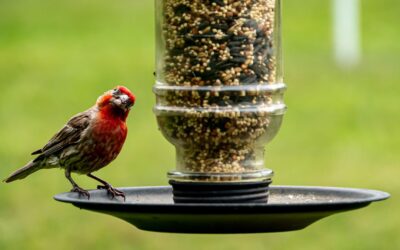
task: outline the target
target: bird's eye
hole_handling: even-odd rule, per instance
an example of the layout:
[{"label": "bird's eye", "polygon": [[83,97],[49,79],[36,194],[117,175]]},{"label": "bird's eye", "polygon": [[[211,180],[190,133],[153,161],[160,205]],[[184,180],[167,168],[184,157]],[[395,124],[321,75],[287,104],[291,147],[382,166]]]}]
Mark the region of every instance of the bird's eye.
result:
[{"label": "bird's eye", "polygon": [[115,90],[114,88],[112,94],[115,95],[120,95],[121,93],[119,89],[117,87]]}]

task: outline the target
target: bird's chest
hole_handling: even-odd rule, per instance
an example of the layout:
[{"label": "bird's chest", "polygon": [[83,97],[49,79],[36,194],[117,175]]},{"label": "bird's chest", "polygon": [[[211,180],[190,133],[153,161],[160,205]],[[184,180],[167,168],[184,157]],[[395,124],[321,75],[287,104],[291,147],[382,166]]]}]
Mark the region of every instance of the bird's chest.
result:
[{"label": "bird's chest", "polygon": [[87,132],[86,136],[88,143],[86,150],[90,151],[92,155],[95,155],[98,159],[100,158],[105,163],[109,162],[116,158],[120,151],[123,145],[126,138],[127,133],[127,129],[125,123],[112,121],[103,121],[94,124],[92,129]]}]

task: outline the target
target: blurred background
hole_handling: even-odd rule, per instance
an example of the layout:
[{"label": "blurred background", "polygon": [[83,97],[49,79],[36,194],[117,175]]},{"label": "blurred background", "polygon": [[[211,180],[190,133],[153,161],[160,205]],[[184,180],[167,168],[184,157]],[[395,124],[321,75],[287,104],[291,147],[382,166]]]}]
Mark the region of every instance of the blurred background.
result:
[{"label": "blurred background", "polygon": [[[266,148],[267,166],[275,171],[274,184],[332,186],[378,189],[391,193],[392,199],[362,209],[329,217],[301,231],[286,233],[241,235],[185,235],[145,232],[112,217],[82,210],[53,200],[52,195],[71,190],[62,170],[42,170],[22,181],[9,184],[0,183],[0,249],[82,249],[230,249],[400,249],[400,217],[396,215],[400,209],[399,153],[400,141],[400,41],[399,16],[400,2],[396,0],[363,0],[360,9],[361,47],[359,64],[351,68],[336,64],[333,47],[332,6],[331,0],[285,0],[283,20],[285,80],[289,87],[285,99],[289,108],[278,137]],[[166,172],[174,168],[174,149],[159,133],[152,110],[155,100],[152,93],[154,54],[153,1],[129,0],[110,1],[64,0],[0,0],[0,161],[0,180],[30,160],[30,152],[43,146],[52,135],[73,115],[91,106],[100,94],[122,82],[136,93],[137,102],[128,120],[130,130],[127,141],[118,159],[97,174],[117,186],[167,185]],[[93,188],[98,184],[83,176],[74,178],[84,187]]]}]

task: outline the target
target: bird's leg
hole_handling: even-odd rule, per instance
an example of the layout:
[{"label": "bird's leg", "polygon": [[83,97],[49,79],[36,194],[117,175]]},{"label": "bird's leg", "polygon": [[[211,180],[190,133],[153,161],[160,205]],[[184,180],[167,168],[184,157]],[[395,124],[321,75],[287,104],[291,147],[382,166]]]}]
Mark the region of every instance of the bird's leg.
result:
[{"label": "bird's leg", "polygon": [[80,195],[78,196],[84,195],[82,196],[87,196],[88,200],[90,199],[90,195],[88,191],[78,186],[72,178],[71,175],[69,168],[65,170],[65,175],[68,180],[69,180],[73,187],[71,190],[71,192],[76,192]]},{"label": "bird's leg", "polygon": [[117,196],[119,196],[123,197],[124,201],[126,200],[125,194],[121,191],[112,187],[109,183],[95,176],[90,173],[86,175],[87,176],[96,180],[103,184],[105,186],[99,185],[96,187],[99,189],[106,189],[107,191],[112,197],[113,198]]}]

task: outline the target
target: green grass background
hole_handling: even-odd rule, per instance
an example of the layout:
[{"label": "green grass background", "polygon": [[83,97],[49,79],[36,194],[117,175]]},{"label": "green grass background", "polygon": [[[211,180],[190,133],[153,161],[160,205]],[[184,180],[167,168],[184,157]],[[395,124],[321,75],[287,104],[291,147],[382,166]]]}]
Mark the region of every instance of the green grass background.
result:
[{"label": "green grass background", "polygon": [[[363,209],[329,217],[304,230],[288,233],[237,235],[188,235],[145,232],[112,217],[82,210],[52,200],[53,195],[71,189],[61,170],[43,170],[22,181],[9,184],[0,183],[0,249],[195,249],[252,249],[400,249],[400,200],[399,162],[400,132],[400,23],[399,18],[400,2],[396,0],[362,0],[362,27],[363,59],[361,65],[352,70],[340,70],[332,60],[330,1],[312,0],[286,0],[283,5],[285,80],[289,87],[284,99],[289,108],[277,138],[267,146],[267,165],[277,173],[273,184],[338,186],[380,189],[391,193],[393,198]],[[29,153],[40,147],[74,114],[90,107],[101,93],[119,83],[124,83],[137,94],[137,102],[128,120],[130,132],[124,148],[118,159],[98,174],[117,186],[167,185],[166,172],[174,167],[174,149],[159,133],[152,110],[155,99],[152,93],[154,54],[153,1],[131,0],[108,1],[68,0],[0,0],[0,178],[6,177],[10,172],[26,163],[30,158]],[[76,177],[77,182],[88,188],[94,188],[96,183],[84,177]]]}]

